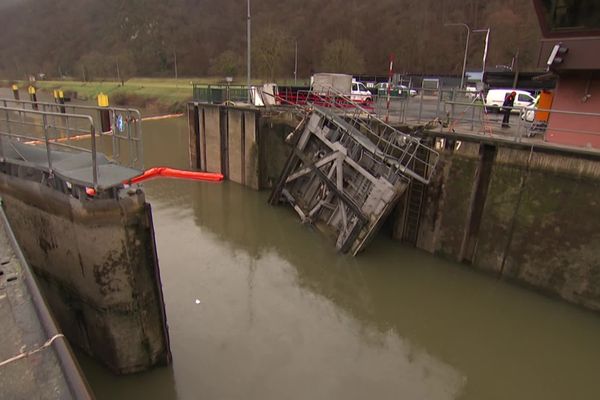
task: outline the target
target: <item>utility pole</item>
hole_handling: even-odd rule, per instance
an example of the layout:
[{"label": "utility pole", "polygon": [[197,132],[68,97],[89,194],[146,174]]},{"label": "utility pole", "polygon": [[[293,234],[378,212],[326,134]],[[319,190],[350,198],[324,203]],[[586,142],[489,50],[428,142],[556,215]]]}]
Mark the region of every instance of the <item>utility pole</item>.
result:
[{"label": "utility pole", "polygon": [[248,99],[249,104],[252,102],[251,95],[251,23],[250,4],[250,0],[247,0],[247,77]]},{"label": "utility pole", "polygon": [[461,26],[465,28],[467,32],[467,36],[466,41],[463,62],[461,79],[460,88],[464,90],[464,79],[466,71],[466,67],[468,52],[470,35],[471,29],[467,24],[463,23],[447,23],[443,25],[446,26]]},{"label": "utility pole", "polygon": [[513,59],[513,61],[511,69],[514,73],[513,88],[517,88],[519,77],[519,49],[517,49],[515,56]]}]

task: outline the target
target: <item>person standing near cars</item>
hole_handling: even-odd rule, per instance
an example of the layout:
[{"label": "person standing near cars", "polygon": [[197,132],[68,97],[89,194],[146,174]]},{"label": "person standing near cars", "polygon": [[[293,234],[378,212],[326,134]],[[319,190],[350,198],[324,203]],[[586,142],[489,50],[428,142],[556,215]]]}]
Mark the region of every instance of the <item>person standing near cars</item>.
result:
[{"label": "person standing near cars", "polygon": [[504,115],[502,123],[502,127],[504,128],[508,128],[509,124],[510,114],[514,105],[514,103],[516,96],[516,92],[514,91],[508,94],[507,94],[504,100],[503,105],[503,111]]}]

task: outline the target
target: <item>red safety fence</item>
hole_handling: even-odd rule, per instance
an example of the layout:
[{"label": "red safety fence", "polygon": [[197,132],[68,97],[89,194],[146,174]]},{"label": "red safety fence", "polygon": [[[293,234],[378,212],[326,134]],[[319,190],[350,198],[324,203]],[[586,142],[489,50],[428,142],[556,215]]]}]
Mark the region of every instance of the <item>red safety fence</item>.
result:
[{"label": "red safety fence", "polygon": [[310,91],[297,91],[287,89],[281,90],[275,95],[276,103],[280,104],[301,105],[313,105],[328,108],[350,109],[355,108],[357,104],[369,111],[373,110],[373,104],[372,100],[352,101],[348,96],[329,94],[317,94]]}]

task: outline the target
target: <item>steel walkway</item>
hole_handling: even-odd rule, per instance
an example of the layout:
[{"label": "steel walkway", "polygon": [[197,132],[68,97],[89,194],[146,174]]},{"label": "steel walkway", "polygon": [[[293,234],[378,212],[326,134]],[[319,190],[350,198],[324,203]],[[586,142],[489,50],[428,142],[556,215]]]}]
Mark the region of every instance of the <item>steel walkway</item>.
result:
[{"label": "steel walkway", "polygon": [[[120,186],[124,182],[142,174],[143,169],[141,127],[141,115],[138,110],[122,108],[106,108],[76,105],[69,105],[70,114],[66,112],[67,106],[6,99],[0,99],[0,140],[0,162],[4,163],[3,172],[10,172],[8,164],[32,167],[44,173],[46,178],[59,177],[69,185],[76,185],[101,191]],[[105,132],[96,128],[98,118],[103,112],[109,118],[111,130]],[[102,153],[97,150],[101,145],[109,154]]]}]

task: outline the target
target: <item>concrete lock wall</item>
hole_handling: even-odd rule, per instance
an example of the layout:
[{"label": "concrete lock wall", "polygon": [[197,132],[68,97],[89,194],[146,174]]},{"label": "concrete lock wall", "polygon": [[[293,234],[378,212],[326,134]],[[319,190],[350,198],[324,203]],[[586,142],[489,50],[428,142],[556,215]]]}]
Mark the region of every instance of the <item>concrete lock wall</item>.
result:
[{"label": "concrete lock wall", "polygon": [[188,108],[188,120],[190,128],[190,164],[192,168],[205,171],[222,173],[228,179],[255,189],[259,189],[259,153],[258,148],[260,111],[253,108],[240,108],[227,106],[189,103]]},{"label": "concrete lock wall", "polygon": [[445,150],[442,154],[438,172],[433,183],[428,187],[422,210],[417,247],[527,285],[596,311],[600,310],[600,234],[597,229],[600,218],[600,164],[597,160],[573,154],[544,152],[523,148],[498,147],[476,143],[462,142],[458,150]]},{"label": "concrete lock wall", "polygon": [[150,209],[141,191],[116,199],[81,200],[35,182],[0,174],[0,189],[5,210],[18,241],[37,276],[41,287],[61,328],[71,343],[76,345],[117,373],[129,373],[144,370],[156,364],[170,363],[170,354]]},{"label": "concrete lock wall", "polygon": [[267,113],[256,108],[194,103],[188,103],[189,144],[190,167],[198,170],[223,173],[227,179],[257,190],[271,187],[279,176],[292,148],[285,143],[286,136],[293,131],[299,121],[290,111],[271,111]]}]

